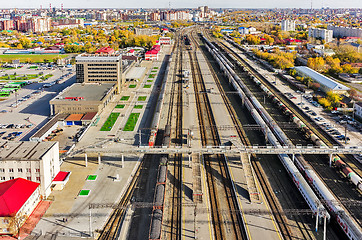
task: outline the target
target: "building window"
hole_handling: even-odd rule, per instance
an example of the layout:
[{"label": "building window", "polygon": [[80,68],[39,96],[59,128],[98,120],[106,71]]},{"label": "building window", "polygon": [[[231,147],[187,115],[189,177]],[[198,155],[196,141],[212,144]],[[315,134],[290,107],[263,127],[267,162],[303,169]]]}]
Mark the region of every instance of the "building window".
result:
[{"label": "building window", "polygon": [[31,177],[27,177],[27,180],[31,181]]},{"label": "building window", "polygon": [[3,172],[4,174],[5,170],[4,168],[0,168],[0,172]]},{"label": "building window", "polygon": [[40,177],[36,177],[36,181],[40,182]]},{"label": "building window", "polygon": [[18,172],[22,173],[23,171],[23,169],[22,168],[18,168]]},{"label": "building window", "polygon": [[5,177],[0,177],[0,180],[5,181]]},{"label": "building window", "polygon": [[13,180],[14,178],[15,177],[10,177],[10,180]]},{"label": "building window", "polygon": [[3,219],[3,223],[7,224],[8,222],[9,224],[9,220],[7,219]]},{"label": "building window", "polygon": [[38,169],[37,167],[36,172],[39,173],[40,171],[39,167]]},{"label": "building window", "polygon": [[9,168],[9,172],[14,172],[14,169],[13,168]]},{"label": "building window", "polygon": [[27,168],[26,171],[27,173],[31,173],[31,169],[29,168]]}]

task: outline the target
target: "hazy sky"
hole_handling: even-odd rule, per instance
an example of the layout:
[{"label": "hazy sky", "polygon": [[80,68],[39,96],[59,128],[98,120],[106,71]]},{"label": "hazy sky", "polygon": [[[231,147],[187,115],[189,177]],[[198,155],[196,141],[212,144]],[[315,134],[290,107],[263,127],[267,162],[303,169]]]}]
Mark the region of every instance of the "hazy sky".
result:
[{"label": "hazy sky", "polygon": [[[311,8],[311,0],[271,0],[252,0],[254,1],[246,0],[192,0],[55,0],[16,0],[14,1],[0,0],[0,8],[40,8],[40,4],[44,8],[49,8],[49,4],[51,3],[53,7],[60,8],[62,2],[65,9],[66,8],[142,8],[167,8],[170,1],[171,8],[194,8],[198,6],[205,5],[214,8]],[[329,7],[332,8],[362,8],[362,0],[313,0],[313,8]]]}]

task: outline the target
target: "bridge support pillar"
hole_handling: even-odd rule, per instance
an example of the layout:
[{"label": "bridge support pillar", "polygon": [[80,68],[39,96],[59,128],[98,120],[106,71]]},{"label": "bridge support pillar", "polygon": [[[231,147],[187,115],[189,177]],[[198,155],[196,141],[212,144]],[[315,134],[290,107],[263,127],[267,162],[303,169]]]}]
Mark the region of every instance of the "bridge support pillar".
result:
[{"label": "bridge support pillar", "polygon": [[102,154],[98,153],[98,164],[101,164],[101,155]]},{"label": "bridge support pillar", "polygon": [[323,240],[326,240],[326,228],[327,220],[327,216],[324,216],[324,227]]},{"label": "bridge support pillar", "polygon": [[87,156],[86,152],[84,156],[85,158],[85,167],[89,166],[88,165]]},{"label": "bridge support pillar", "polygon": [[191,166],[191,153],[188,153],[188,162],[190,168]]},{"label": "bridge support pillar", "polygon": [[124,155],[122,153],[121,158],[122,168],[124,168]]},{"label": "bridge support pillar", "polygon": [[329,154],[329,165],[331,168],[332,165],[333,153]]},{"label": "bridge support pillar", "polygon": [[318,231],[318,227],[319,213],[319,207],[317,208],[316,217],[316,222],[315,231],[317,232]]}]

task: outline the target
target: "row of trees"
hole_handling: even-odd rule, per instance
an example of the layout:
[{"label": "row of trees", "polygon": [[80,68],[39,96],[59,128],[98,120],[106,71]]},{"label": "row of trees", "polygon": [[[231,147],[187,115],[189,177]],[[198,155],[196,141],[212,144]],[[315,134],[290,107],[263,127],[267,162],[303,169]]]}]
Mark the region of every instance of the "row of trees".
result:
[{"label": "row of trees", "polygon": [[278,48],[275,48],[273,53],[263,52],[256,49],[253,49],[254,54],[260,58],[264,59],[270,63],[275,67],[280,69],[284,69],[294,67],[294,61],[296,57],[296,53],[295,52],[291,53],[285,52],[280,51]]},{"label": "row of trees", "polygon": [[307,66],[319,72],[323,72],[333,74],[344,73],[348,73],[352,74],[354,73],[358,73],[358,68],[355,68],[348,64],[347,63],[342,65],[340,59],[336,57],[327,56],[326,58],[321,57],[309,58],[307,64]]},{"label": "row of trees", "polygon": [[332,110],[334,108],[339,107],[340,103],[340,102],[342,99],[342,98],[339,94],[331,92],[327,92],[326,97],[322,97],[318,99],[319,104],[321,104],[324,108],[328,110]]}]

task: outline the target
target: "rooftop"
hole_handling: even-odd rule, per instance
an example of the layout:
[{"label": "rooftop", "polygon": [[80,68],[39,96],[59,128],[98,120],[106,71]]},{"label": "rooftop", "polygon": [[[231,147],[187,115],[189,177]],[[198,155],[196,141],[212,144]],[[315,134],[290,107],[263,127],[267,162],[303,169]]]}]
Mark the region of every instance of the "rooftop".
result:
[{"label": "rooftop", "polygon": [[105,53],[99,54],[88,54],[84,53],[77,56],[76,57],[76,62],[93,62],[91,61],[98,62],[111,62],[120,61],[122,55],[118,53],[106,54]]},{"label": "rooftop", "polygon": [[296,70],[301,72],[306,75],[310,77],[314,80],[323,85],[329,88],[334,91],[346,91],[351,89],[347,87],[325,76],[319,73],[308,67],[303,66],[299,66],[294,68],[296,69]]},{"label": "rooftop", "polygon": [[67,101],[76,103],[84,101],[102,101],[102,100],[109,92],[114,86],[114,84],[112,83],[101,83],[103,84],[95,83],[75,83],[61,92],[58,96],[51,100],[51,102],[58,101]]},{"label": "rooftop", "polygon": [[48,150],[56,144],[58,144],[58,142],[38,142],[22,141],[16,142],[4,141],[0,141],[0,162],[3,160],[17,160],[15,161],[23,160],[27,161],[34,160],[39,160],[44,154],[48,152]]},{"label": "rooftop", "polygon": [[40,184],[35,182],[30,181],[20,178],[15,179],[11,180],[0,183],[0,217],[12,217],[16,215],[16,214],[21,208],[28,199],[34,192]]}]

